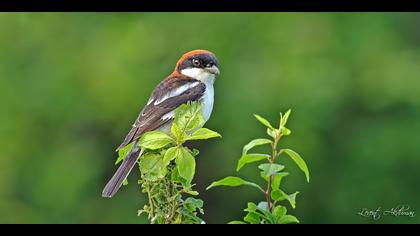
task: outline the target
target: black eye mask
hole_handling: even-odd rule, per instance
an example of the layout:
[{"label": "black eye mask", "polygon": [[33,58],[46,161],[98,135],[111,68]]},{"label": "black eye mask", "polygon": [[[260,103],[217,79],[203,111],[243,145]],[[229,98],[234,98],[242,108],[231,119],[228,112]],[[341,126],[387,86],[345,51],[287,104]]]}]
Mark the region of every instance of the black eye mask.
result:
[{"label": "black eye mask", "polygon": [[[208,54],[198,54],[200,55],[196,55],[192,56],[179,65],[178,70],[179,71],[188,68],[204,68],[208,65],[212,66],[213,65],[218,65],[217,59],[212,55]],[[198,60],[199,64],[198,65],[194,65],[193,60]]]}]

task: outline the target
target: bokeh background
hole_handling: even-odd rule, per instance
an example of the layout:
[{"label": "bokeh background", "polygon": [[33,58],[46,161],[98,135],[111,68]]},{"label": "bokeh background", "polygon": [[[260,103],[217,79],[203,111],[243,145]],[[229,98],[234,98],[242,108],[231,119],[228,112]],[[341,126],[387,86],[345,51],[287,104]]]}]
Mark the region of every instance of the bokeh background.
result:
[{"label": "bokeh background", "polygon": [[[193,143],[200,151],[195,181],[205,203],[206,223],[222,223],[242,218],[247,201],[257,201],[262,197],[254,189],[246,187],[205,189],[213,180],[233,174],[243,146],[250,140],[265,135],[265,130],[252,116],[257,113],[277,123],[279,112],[292,108],[289,126],[293,135],[282,141],[283,147],[291,147],[305,157],[311,172],[311,183],[307,184],[303,174],[288,160],[283,161],[292,174],[283,181],[287,192],[300,191],[296,209],[288,209],[304,223],[420,223],[419,217],[388,217],[375,221],[356,215],[362,209],[388,209],[404,203],[420,214],[420,15],[415,13],[128,13],[0,13],[0,20],[0,223],[147,223],[147,218],[136,214],[146,201],[135,182],[140,173],[134,171],[129,179],[130,183],[112,199],[102,199],[100,195],[103,187],[115,170],[115,148],[119,145],[156,84],[171,72],[178,58],[187,51],[200,48],[213,51],[219,59],[222,73],[215,84],[216,94],[214,112],[206,126],[221,133],[224,138]],[[238,176],[259,182],[255,164],[243,169]]]}]

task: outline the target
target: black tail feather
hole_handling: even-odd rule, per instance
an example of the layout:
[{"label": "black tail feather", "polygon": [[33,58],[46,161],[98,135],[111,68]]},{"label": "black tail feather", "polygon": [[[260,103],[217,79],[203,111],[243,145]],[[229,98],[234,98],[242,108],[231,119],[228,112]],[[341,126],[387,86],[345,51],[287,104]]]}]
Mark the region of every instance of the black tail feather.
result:
[{"label": "black tail feather", "polygon": [[103,190],[102,195],[102,197],[110,198],[114,196],[121,186],[123,182],[127,177],[137,162],[143,151],[143,150],[136,147],[138,142],[134,142],[133,148],[130,152],[130,154],[126,157],[113,176],[107,184]]}]

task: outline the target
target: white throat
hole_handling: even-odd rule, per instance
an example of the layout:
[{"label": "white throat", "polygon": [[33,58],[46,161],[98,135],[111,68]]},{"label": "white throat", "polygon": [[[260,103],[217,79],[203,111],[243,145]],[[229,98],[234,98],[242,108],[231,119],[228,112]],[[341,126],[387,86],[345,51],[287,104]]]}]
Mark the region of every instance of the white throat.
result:
[{"label": "white throat", "polygon": [[210,73],[204,69],[200,68],[188,68],[180,71],[183,75],[187,76],[200,81],[206,84],[206,86],[209,85],[213,85],[213,84],[215,80],[215,75],[211,73]]}]

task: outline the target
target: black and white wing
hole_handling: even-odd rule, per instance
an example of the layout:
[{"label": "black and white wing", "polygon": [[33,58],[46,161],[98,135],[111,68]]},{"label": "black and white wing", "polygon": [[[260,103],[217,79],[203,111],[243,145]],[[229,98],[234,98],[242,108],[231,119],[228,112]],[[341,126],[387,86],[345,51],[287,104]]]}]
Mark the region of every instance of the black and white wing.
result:
[{"label": "black and white wing", "polygon": [[176,77],[169,77],[161,82],[155,89],[143,110],[140,113],[133,125],[132,128],[125,138],[122,144],[117,149],[117,151],[140,137],[144,133],[148,131],[155,130],[173,119],[174,111],[177,107],[189,101],[197,101],[202,97],[206,89],[205,84],[197,80],[184,76],[180,75]]}]

